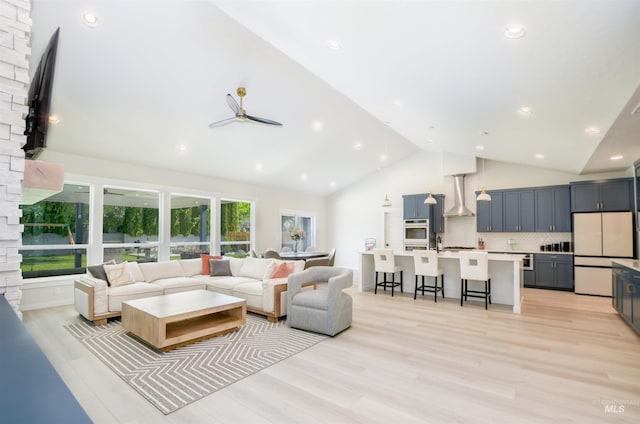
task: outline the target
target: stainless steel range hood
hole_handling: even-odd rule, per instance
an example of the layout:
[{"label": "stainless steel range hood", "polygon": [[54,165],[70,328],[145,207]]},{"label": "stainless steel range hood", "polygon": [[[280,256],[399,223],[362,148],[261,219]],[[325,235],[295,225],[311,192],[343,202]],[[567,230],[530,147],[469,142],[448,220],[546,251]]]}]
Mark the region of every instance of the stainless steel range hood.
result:
[{"label": "stainless steel range hood", "polygon": [[453,175],[454,187],[454,206],[443,214],[447,217],[453,217],[474,216],[474,213],[465,207],[465,199],[464,180],[465,174],[459,174]]}]

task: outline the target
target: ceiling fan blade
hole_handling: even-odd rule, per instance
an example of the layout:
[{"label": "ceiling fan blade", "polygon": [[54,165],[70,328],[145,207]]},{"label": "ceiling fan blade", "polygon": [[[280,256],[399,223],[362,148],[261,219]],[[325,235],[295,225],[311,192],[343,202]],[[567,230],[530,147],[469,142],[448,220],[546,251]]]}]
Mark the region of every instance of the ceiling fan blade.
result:
[{"label": "ceiling fan blade", "polygon": [[233,118],[230,118],[219,121],[209,124],[209,128],[214,128],[224,126],[236,121],[236,117],[231,117]]},{"label": "ceiling fan blade", "polygon": [[236,100],[235,100],[231,94],[227,94],[226,98],[229,106],[232,110],[236,116],[241,114],[241,109],[239,105]]},{"label": "ceiling fan blade", "polygon": [[279,126],[284,125],[280,123],[275,121],[263,118],[247,115],[246,114],[247,119],[253,121],[270,125]]}]

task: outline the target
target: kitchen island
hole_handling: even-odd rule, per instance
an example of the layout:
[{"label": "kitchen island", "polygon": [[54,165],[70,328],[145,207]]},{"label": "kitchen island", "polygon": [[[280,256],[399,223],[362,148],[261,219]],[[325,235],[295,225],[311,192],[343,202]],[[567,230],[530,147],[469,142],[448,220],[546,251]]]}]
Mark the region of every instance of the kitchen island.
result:
[{"label": "kitchen island", "polygon": [[[514,313],[521,313],[523,278],[523,261],[524,255],[518,254],[508,254],[488,253],[489,271],[491,278],[491,295],[492,303],[510,305]],[[460,271],[459,256],[457,252],[444,251],[439,254],[439,267],[444,271],[444,294],[446,298],[460,299],[461,290],[460,285]],[[372,251],[360,252],[359,280],[357,287],[359,291],[368,291],[374,289],[375,279],[374,256]],[[403,278],[403,289],[405,293],[414,293],[415,277],[413,257],[412,252],[398,251],[394,253],[396,265],[400,266],[404,269]]]}]

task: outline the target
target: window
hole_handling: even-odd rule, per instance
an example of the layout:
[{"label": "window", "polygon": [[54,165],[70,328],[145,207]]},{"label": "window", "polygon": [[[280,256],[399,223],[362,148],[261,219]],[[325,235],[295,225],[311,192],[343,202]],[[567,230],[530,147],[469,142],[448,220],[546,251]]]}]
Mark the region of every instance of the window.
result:
[{"label": "window", "polygon": [[110,187],[104,187],[103,235],[104,261],[115,259],[118,263],[126,261],[147,262],[156,262],[158,257],[158,233],[159,229],[158,220],[158,214],[159,192],[147,191]]},{"label": "window", "polygon": [[203,253],[209,253],[210,249],[210,199],[183,195],[171,194],[171,259],[178,259],[197,258]]},{"label": "window", "polygon": [[248,202],[229,200],[222,199],[220,207],[220,248],[221,254],[245,256],[250,252],[252,239],[251,218],[253,204]]},{"label": "window", "polygon": [[21,205],[22,215],[21,223],[25,226],[22,236],[22,247],[20,251],[22,258],[21,266],[23,278],[30,278],[73,274],[85,272],[88,234],[89,198],[90,187],[86,185],[66,183],[62,192],[31,205]]},{"label": "window", "polygon": [[[316,250],[315,241],[315,216],[307,213],[285,212],[281,213],[281,249],[288,249],[300,251],[311,250]],[[302,233],[302,238],[297,241],[292,238],[293,232]]]}]

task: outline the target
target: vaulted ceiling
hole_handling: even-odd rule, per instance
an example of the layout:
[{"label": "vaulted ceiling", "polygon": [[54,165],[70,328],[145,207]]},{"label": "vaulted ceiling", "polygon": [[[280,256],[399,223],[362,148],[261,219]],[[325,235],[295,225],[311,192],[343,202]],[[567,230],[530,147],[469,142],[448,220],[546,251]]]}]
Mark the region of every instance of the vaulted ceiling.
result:
[{"label": "vaulted ceiling", "polygon": [[[640,155],[640,113],[632,114],[640,102],[640,2],[636,0],[550,1],[382,1],[360,0],[330,1],[265,1],[145,0],[123,1],[33,0],[32,70],[55,28],[61,27],[52,109],[61,122],[51,126],[47,148],[52,150],[326,195],[421,150],[449,152],[578,173],[628,168]],[[280,121],[282,128],[242,122],[211,129],[207,124],[234,116],[224,97],[240,86],[247,87],[243,105],[249,115]],[[503,32],[512,25],[525,29],[523,38],[506,38]],[[86,11],[99,18],[92,28],[82,21]]]}]

